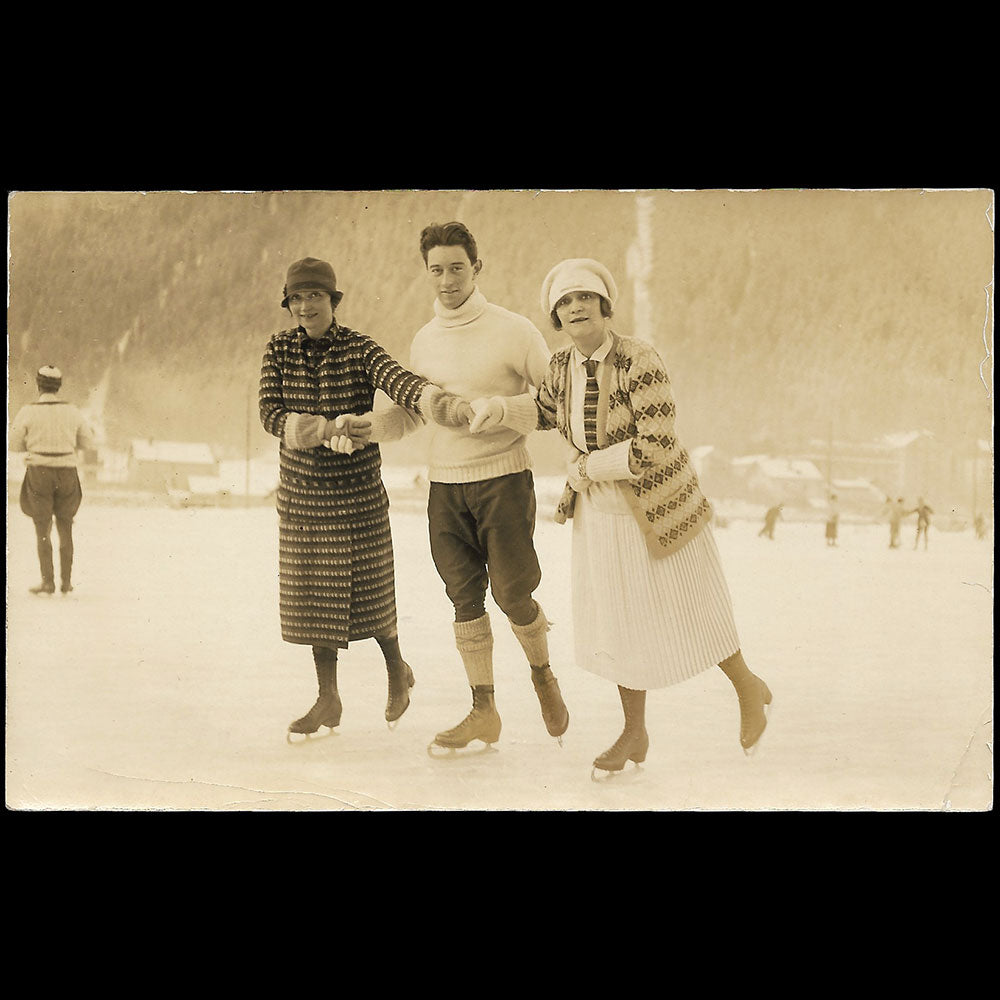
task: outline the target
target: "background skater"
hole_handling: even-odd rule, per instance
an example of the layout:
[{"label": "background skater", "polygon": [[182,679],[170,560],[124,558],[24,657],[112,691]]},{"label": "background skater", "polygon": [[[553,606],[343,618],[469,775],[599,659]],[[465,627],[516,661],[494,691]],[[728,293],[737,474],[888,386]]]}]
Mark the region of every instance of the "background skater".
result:
[{"label": "background skater", "polygon": [[769,508],[766,512],[763,526],[759,532],[758,537],[764,536],[772,540],[774,539],[774,532],[777,521],[781,518],[782,512],[782,505],[778,504]]},{"label": "background skater", "polygon": [[917,520],[916,533],[914,545],[914,551],[918,547],[921,536],[923,536],[925,551],[928,546],[928,539],[930,520],[930,515],[935,511],[925,502],[923,497],[919,497],[917,503],[917,507],[908,513],[917,513]]},{"label": "background skater", "polygon": [[831,494],[829,498],[828,505],[827,518],[825,526],[825,536],[827,546],[836,547],[837,545],[840,511],[838,498],[836,494]]},{"label": "background skater", "polygon": [[38,370],[35,381],[40,395],[36,401],[20,409],[12,424],[9,447],[11,451],[27,453],[25,474],[20,493],[20,509],[34,521],[42,583],[29,589],[33,594],[53,594],[55,583],[51,534],[54,517],[59,538],[61,594],[71,593],[74,550],[72,530],[74,518],[83,499],[78,470],[78,450],[95,448],[94,433],[77,406],[57,398],[62,384],[62,373],[56,366],[46,365]]}]

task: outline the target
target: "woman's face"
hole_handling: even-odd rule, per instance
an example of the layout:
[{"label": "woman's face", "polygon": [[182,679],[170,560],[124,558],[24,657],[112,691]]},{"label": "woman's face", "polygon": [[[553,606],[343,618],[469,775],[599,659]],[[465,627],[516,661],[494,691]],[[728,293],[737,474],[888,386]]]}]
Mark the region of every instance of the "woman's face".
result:
[{"label": "woman's face", "polygon": [[563,329],[568,333],[582,353],[588,354],[597,349],[605,338],[607,321],[601,310],[601,298],[597,293],[589,291],[576,291],[568,293],[558,300],[555,306],[555,311]]},{"label": "woman's face", "polygon": [[333,309],[331,297],[325,290],[307,289],[293,293],[288,296],[288,307],[293,318],[298,325],[302,326],[310,337],[319,338],[329,330],[333,322]]}]

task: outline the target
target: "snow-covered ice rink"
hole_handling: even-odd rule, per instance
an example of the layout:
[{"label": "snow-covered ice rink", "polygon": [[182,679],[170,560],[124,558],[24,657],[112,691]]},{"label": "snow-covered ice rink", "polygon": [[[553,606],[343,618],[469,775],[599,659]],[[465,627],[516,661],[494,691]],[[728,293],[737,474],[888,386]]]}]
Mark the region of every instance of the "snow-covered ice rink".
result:
[{"label": "snow-covered ice rink", "polygon": [[345,713],[337,734],[290,747],[284,731],[315,699],[315,678],[309,649],[281,642],[277,606],[277,523],[274,508],[198,509],[101,504],[86,497],[75,523],[75,592],[66,598],[30,595],[39,577],[32,525],[15,504],[8,504],[6,802],[14,810],[548,810],[573,811],[638,810],[984,810],[992,808],[993,548],[971,534],[931,531],[929,550],[913,551],[913,525],[907,525],[901,550],[888,550],[886,525],[843,523],[838,548],[825,546],[822,523],[779,523],[774,541],[758,538],[759,523],[735,520],[716,530],[748,664],[767,681],[775,696],[770,724],[755,757],[740,749],[738,704],[730,684],[717,668],[648,697],[649,758],[644,766],[599,784],[591,780],[591,763],[619,734],[623,717],[614,685],[577,669],[572,659],[569,571],[570,527],[551,522],[551,505],[540,496],[536,540],[544,576],[536,595],[551,621],[550,655],[572,717],[563,747],[546,735],[526,662],[505,620],[493,603],[497,700],[504,730],[495,751],[434,761],[425,750],[436,732],[460,722],[470,707],[470,693],[453,640],[451,608],[430,558],[424,513],[418,501],[394,500],[392,510],[401,646],[417,677],[410,708],[394,732],[384,724],[385,669],[374,639],[341,652],[339,678]]}]

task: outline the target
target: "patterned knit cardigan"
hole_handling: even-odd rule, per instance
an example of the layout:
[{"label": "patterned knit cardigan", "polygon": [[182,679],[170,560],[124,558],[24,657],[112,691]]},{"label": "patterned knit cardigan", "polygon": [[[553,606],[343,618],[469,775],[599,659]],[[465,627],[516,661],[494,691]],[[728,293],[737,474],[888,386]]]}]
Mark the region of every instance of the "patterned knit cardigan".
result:
[{"label": "patterned knit cardigan", "polygon": [[[651,555],[661,557],[675,551],[698,534],[710,520],[713,510],[700,488],[690,457],[675,436],[675,405],[665,367],[657,352],[648,343],[612,333],[613,344],[602,369],[597,416],[599,449],[631,439],[630,466],[639,478],[619,482],[641,528]],[[553,355],[537,399],[539,429],[557,429],[569,442],[571,435],[568,419],[569,369],[572,347],[561,349]],[[554,517],[559,524],[572,517],[576,493],[567,482]]]}]

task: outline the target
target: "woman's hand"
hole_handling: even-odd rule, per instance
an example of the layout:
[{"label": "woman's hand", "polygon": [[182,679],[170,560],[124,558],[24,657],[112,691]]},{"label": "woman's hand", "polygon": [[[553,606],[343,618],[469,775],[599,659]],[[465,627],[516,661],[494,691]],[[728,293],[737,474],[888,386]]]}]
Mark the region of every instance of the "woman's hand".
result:
[{"label": "woman's hand", "polygon": [[568,483],[576,493],[585,493],[590,488],[592,481],[586,477],[586,453],[577,452],[575,456],[568,461],[566,466]]},{"label": "woman's hand", "polygon": [[341,414],[334,420],[328,420],[324,436],[326,439],[325,444],[333,450],[348,454],[362,449],[369,443],[372,432],[372,423],[370,419],[351,414]]},{"label": "woman's hand", "polygon": [[455,428],[467,428],[475,415],[468,401],[458,395],[451,393],[430,382],[425,388],[420,400],[421,411],[435,423],[441,426]]},{"label": "woman's hand", "polygon": [[348,454],[352,454],[356,450],[350,437],[346,435],[336,435],[323,444],[333,451]]}]

